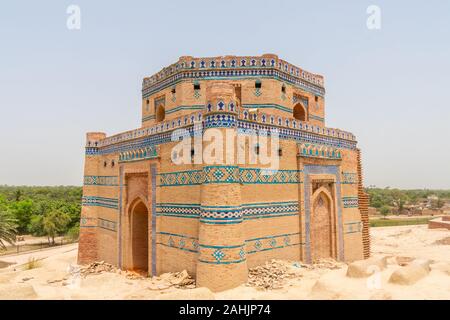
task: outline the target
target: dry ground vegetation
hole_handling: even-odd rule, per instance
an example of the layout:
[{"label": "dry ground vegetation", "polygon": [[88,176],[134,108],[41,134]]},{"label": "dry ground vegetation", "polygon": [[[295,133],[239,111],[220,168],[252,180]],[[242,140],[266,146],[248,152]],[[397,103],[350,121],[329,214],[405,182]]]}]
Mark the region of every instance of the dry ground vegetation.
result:
[{"label": "dry ground vegetation", "polygon": [[263,265],[249,270],[249,282],[233,289],[215,293],[205,288],[196,288],[194,279],[185,271],[163,274],[157,277],[147,278],[132,272],[119,270],[110,264],[101,261],[85,266],[76,266],[77,245],[68,245],[52,253],[53,249],[37,258],[32,255],[11,257],[5,262],[10,263],[15,259],[22,263],[10,265],[0,269],[0,299],[221,299],[225,300],[246,299],[450,299],[450,231],[441,229],[429,229],[425,226],[402,226],[398,227],[372,228],[372,259],[347,264],[330,260],[323,260],[311,265],[296,261],[273,260]]}]

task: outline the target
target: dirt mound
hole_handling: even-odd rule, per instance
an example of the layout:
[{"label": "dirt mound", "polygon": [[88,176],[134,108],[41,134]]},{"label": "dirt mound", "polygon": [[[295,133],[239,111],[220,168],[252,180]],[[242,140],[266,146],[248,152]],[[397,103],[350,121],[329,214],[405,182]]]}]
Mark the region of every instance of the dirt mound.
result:
[{"label": "dirt mound", "polygon": [[450,237],[446,237],[446,238],[441,239],[434,242],[433,244],[436,245],[450,245]]}]

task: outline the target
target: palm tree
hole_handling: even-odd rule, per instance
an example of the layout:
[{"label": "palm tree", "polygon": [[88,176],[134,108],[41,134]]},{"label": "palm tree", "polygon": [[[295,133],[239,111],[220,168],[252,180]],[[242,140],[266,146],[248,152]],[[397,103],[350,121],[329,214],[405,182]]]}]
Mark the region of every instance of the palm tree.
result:
[{"label": "palm tree", "polygon": [[6,246],[4,242],[9,242],[7,243],[13,244],[15,241],[15,237],[17,232],[16,227],[16,221],[11,215],[6,212],[4,212],[0,211],[0,249],[6,249]]}]

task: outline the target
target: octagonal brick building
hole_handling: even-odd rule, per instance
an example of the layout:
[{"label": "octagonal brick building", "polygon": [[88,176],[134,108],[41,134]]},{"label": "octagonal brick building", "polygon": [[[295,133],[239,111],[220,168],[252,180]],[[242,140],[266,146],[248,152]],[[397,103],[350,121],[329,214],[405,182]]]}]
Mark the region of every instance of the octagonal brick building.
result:
[{"label": "octagonal brick building", "polygon": [[[361,156],[354,134],[325,126],[325,93],[323,77],[306,71],[271,54],[259,56],[229,56],[202,58],[185,56],[142,82],[142,124],[136,129],[110,136],[100,132],[87,132],[78,260],[81,264],[103,260],[124,269],[140,270],[151,276],[185,269],[196,278],[197,286],[205,286],[215,291],[228,289],[246,282],[248,269],[272,259],[300,260],[309,263],[321,258],[351,261],[366,258],[370,255],[368,216],[368,199],[362,184]],[[230,162],[218,164],[194,163],[174,164],[172,153],[178,141],[172,141],[172,132],[184,128],[190,137],[202,138],[210,130],[230,130],[245,140],[259,130],[277,130],[279,134],[279,169],[268,175],[264,173],[266,165],[238,162],[234,157]],[[194,158],[202,154],[193,147],[190,156]]]}]

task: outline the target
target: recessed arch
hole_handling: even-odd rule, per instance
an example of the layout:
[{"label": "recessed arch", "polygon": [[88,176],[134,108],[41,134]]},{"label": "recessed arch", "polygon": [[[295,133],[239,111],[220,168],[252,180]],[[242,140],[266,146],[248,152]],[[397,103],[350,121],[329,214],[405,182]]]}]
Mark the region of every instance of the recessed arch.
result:
[{"label": "recessed arch", "polygon": [[313,261],[325,258],[330,258],[335,256],[333,248],[335,242],[333,238],[334,236],[334,223],[335,219],[334,214],[334,204],[332,194],[326,189],[328,188],[322,186],[315,191],[312,198],[311,230],[311,257]]},{"label": "recessed arch", "polygon": [[306,108],[300,103],[298,103],[294,106],[293,111],[293,117],[298,120],[303,121],[308,121],[308,116]]},{"label": "recessed arch", "polygon": [[149,270],[149,211],[145,203],[141,197],[137,197],[132,201],[128,207],[128,211],[131,240],[131,269],[147,274]]},{"label": "recessed arch", "polygon": [[159,122],[164,120],[165,118],[165,110],[164,106],[160,105],[159,105],[156,110],[156,121]]}]

